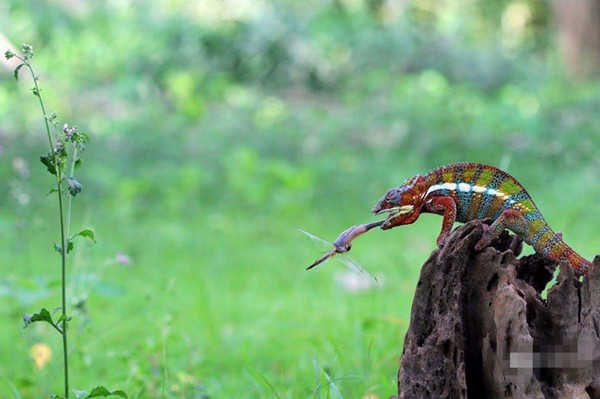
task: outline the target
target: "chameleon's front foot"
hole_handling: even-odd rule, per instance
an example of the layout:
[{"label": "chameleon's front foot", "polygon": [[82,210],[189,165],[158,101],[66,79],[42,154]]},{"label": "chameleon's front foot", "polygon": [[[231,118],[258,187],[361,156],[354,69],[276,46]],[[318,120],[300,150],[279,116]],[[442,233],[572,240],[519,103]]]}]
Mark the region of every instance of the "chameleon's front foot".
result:
[{"label": "chameleon's front foot", "polygon": [[486,247],[490,245],[492,240],[490,232],[490,226],[484,223],[482,225],[483,229],[483,233],[481,239],[476,243],[475,247],[474,247],[476,251],[480,251]]},{"label": "chameleon's front foot", "polygon": [[439,248],[442,248],[444,246],[445,246],[448,235],[447,233],[445,234],[444,235],[443,233],[439,235],[437,239],[437,244]]}]

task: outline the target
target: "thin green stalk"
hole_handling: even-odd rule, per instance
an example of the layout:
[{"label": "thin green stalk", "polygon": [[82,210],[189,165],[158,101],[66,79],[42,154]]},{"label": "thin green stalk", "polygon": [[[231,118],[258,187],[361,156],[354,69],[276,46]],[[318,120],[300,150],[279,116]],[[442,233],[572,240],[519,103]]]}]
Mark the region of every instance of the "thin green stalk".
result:
[{"label": "thin green stalk", "polygon": [[[70,222],[71,218],[72,200],[73,197],[70,194],[67,198],[66,221],[66,237],[69,238],[70,236]],[[78,155],[78,149],[77,145],[73,145],[73,150],[69,173],[68,177],[73,179],[74,175],[75,163],[77,159]]]},{"label": "thin green stalk", "polygon": [[[55,157],[54,161],[56,171],[58,200],[59,210],[61,242],[61,269],[62,291],[62,323],[61,328],[62,332],[64,373],[65,399],[69,399],[68,349],[67,330],[67,323],[66,284],[66,252],[67,248],[65,236],[65,229],[62,194],[61,189],[61,182],[63,177],[62,170]],[[33,69],[28,61],[22,58],[17,56],[27,67],[32,77],[35,88],[35,94],[38,98],[43,115],[51,154],[54,154],[54,146],[49,124],[48,117],[37,81],[37,77]],[[69,214],[70,212],[70,198],[69,200]],[[70,214],[68,218],[70,221]]]}]

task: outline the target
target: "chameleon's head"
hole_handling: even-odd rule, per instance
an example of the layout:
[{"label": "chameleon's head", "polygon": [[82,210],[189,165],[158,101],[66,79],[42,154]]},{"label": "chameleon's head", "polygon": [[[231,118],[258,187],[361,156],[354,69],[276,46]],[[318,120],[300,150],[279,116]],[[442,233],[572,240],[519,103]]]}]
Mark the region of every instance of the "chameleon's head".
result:
[{"label": "chameleon's head", "polygon": [[423,184],[424,178],[420,175],[416,175],[408,180],[401,186],[390,189],[377,203],[372,210],[375,214],[390,213],[381,228],[385,230],[399,225],[406,224],[413,218],[417,217],[420,211],[423,198]]}]

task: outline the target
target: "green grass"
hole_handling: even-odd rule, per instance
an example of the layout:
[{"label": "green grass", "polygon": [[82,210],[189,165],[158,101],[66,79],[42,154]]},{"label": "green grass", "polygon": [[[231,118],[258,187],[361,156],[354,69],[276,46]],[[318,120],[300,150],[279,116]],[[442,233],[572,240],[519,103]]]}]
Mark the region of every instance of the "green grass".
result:
[{"label": "green grass", "polygon": [[[106,386],[124,387],[130,394],[144,388],[142,397],[157,397],[165,390],[172,394],[196,389],[207,392],[212,397],[231,397],[246,391],[248,397],[263,397],[273,394],[255,381],[255,370],[271,381],[273,389],[282,397],[310,397],[317,388],[313,364],[315,360],[333,377],[342,379],[336,383],[348,398],[372,391],[384,396],[393,392],[395,370],[407,321],[411,284],[401,278],[409,274],[416,279],[416,271],[398,270],[369,255],[363,261],[372,271],[387,271],[384,286],[371,292],[352,294],[335,284],[332,275],[338,266],[330,264],[308,274],[303,269],[317,253],[307,239],[295,231],[301,220],[272,221],[262,217],[235,223],[239,216],[223,218],[223,225],[208,226],[203,215],[191,215],[187,221],[145,220],[118,233],[111,223],[96,225],[98,237],[112,236],[110,241],[102,240],[93,248],[82,248],[71,277],[84,273],[83,264],[87,264],[88,272],[96,269],[120,247],[135,255],[131,267],[116,265],[108,267],[99,281],[109,281],[123,288],[123,295],[103,295],[92,288],[87,302],[89,318],[77,314],[73,335],[73,387],[85,389],[87,381],[100,379]],[[47,394],[58,388],[60,365],[52,332],[43,326],[25,332],[18,328],[20,314],[38,305],[21,306],[9,297],[2,305],[2,324],[14,327],[3,330],[3,342],[13,342],[10,352],[2,351],[1,374],[16,384],[19,377],[31,375],[32,388],[21,388],[23,397]],[[27,252],[41,255],[25,259],[16,258],[11,274],[15,279],[43,275],[52,265],[44,255],[47,240],[27,237]],[[35,371],[33,364],[25,355],[33,342],[50,343],[55,355],[43,371]],[[374,239],[365,239],[365,249],[369,242],[377,244]],[[357,250],[357,256],[368,252]],[[51,302],[52,296],[42,302]]]},{"label": "green grass", "polygon": [[[384,286],[365,292],[353,293],[342,288],[333,277],[343,267],[332,261],[308,273],[303,269],[318,253],[310,241],[295,230],[299,226],[330,239],[350,224],[370,220],[367,205],[362,210],[348,204],[344,215],[306,208],[301,215],[252,214],[225,206],[162,217],[158,213],[161,203],[153,203],[148,211],[156,215],[122,220],[105,211],[84,210],[84,219],[93,220],[99,241],[95,246],[84,245],[76,253],[70,275],[71,291],[78,297],[87,297],[85,314],[76,313],[72,336],[73,386],[78,389],[89,388],[90,381],[100,381],[109,387],[123,388],[134,397],[250,397],[309,398],[329,387],[325,372],[332,378],[344,397],[353,398],[373,393],[382,398],[395,393],[395,377],[404,335],[409,322],[411,300],[420,266],[433,248],[441,219],[434,215],[424,215],[417,224],[388,232],[374,231],[356,241],[353,256],[372,272],[384,274]],[[48,297],[26,305],[9,295],[0,305],[1,337],[5,347],[0,353],[0,375],[11,383],[0,384],[2,397],[14,397],[12,385],[16,386],[22,397],[40,397],[60,390],[60,367],[57,336],[44,324],[25,331],[19,327],[21,315],[43,305],[51,307],[58,299],[58,290],[52,287]],[[50,250],[51,234],[48,203],[36,211],[37,225],[3,241],[0,247],[2,259],[11,259],[5,277],[23,290],[36,290],[36,279],[58,270],[56,257]],[[600,216],[599,210],[588,210],[592,198],[597,198],[598,189],[592,194],[578,187],[569,187],[584,199],[576,202],[564,196],[548,201],[562,185],[557,183],[534,194],[552,226],[564,232],[567,241],[589,258],[596,244],[593,232]],[[50,344],[54,358],[40,371],[26,355],[36,341]],[[131,255],[132,265],[106,264],[119,250]],[[319,365],[318,382],[315,378],[315,362]]]}]

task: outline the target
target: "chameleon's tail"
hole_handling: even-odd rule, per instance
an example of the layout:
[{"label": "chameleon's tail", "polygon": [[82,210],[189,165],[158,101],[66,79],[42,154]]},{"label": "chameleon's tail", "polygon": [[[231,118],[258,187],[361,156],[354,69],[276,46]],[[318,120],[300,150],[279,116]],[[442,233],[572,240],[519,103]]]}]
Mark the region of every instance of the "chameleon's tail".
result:
[{"label": "chameleon's tail", "polygon": [[569,247],[569,252],[570,252],[566,258],[563,262],[569,264],[574,271],[575,271],[577,275],[584,275],[589,273],[592,267],[592,263],[581,256],[574,251]]},{"label": "chameleon's tail", "polygon": [[577,275],[583,275],[588,274],[593,264],[578,254],[562,240],[562,234],[552,232],[551,236],[541,246],[539,242],[538,243],[539,248],[536,247],[536,251],[541,253],[551,260],[561,263],[566,263],[574,270]]}]

